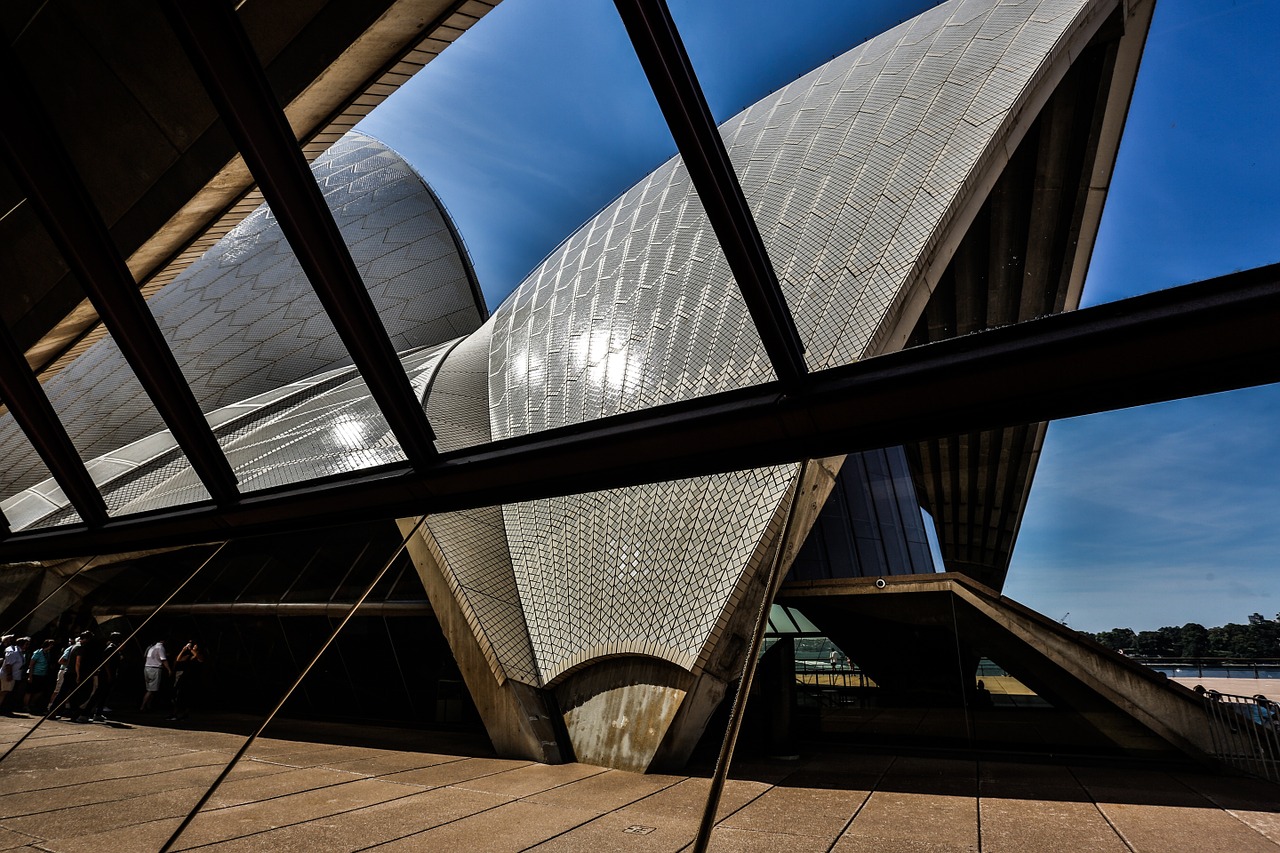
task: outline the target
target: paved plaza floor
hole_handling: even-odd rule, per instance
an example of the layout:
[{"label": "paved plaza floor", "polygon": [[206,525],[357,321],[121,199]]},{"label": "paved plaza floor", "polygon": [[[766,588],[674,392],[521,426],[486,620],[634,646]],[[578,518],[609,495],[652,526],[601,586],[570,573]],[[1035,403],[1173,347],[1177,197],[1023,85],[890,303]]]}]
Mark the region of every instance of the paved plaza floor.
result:
[{"label": "paved plaza floor", "polygon": [[[718,851],[783,851],[787,853],[942,853],[946,851],[1208,851],[1280,853],[1280,787],[1201,771],[1091,763],[1057,764],[824,751],[792,761],[747,761],[736,767],[724,795],[712,847]],[[497,758],[473,736],[395,734],[397,749],[278,738],[259,740],[184,834],[177,849],[326,853],[330,851],[681,851],[693,838],[709,782],[701,776],[632,774],[579,764],[549,766]],[[236,733],[133,723],[91,724],[49,722],[0,765],[0,849],[104,853],[156,851],[244,739]],[[0,740],[11,744],[33,721],[0,718]],[[304,738],[307,732],[292,728],[287,737]]]}]

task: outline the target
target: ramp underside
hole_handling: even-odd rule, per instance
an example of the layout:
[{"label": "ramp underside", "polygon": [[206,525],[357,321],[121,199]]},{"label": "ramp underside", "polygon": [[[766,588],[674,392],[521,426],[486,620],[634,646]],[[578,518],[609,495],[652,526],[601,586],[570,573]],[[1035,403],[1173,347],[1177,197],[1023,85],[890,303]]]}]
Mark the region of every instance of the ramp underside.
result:
[{"label": "ramp underside", "polygon": [[980,660],[992,661],[1025,689],[1026,699],[1070,714],[1074,723],[1093,732],[1097,743],[1126,754],[1156,758],[1181,754],[1201,759],[1211,752],[1210,735],[1200,699],[1193,692],[1132,661],[1092,643],[1070,629],[1004,597],[966,577],[956,573],[883,579],[882,589],[872,578],[786,583],[777,600],[798,608],[839,647],[875,686],[875,702],[880,707],[965,709],[981,724],[984,710],[992,705],[991,694],[977,689]]}]

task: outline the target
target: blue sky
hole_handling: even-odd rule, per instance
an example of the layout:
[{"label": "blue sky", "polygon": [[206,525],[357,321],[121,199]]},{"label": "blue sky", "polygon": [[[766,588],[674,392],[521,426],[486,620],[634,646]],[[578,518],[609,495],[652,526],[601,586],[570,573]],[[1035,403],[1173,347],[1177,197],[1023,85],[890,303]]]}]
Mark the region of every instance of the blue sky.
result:
[{"label": "blue sky", "polygon": [[[1122,625],[1143,629],[1192,621],[1214,624],[1280,611],[1280,436],[1280,388],[1269,387],[1057,422],[1051,426],[1011,569],[1007,594],[1077,628],[1096,630]],[[405,155],[440,195],[468,245],[489,304],[494,307],[562,238],[676,150],[611,3],[600,0],[507,0],[360,125]],[[1280,3],[1270,0],[1159,0],[1084,295],[1090,305],[1280,260],[1280,51]],[[721,121],[820,63],[929,6],[931,2],[795,2],[781,15],[776,0],[669,0],[714,114]]]}]

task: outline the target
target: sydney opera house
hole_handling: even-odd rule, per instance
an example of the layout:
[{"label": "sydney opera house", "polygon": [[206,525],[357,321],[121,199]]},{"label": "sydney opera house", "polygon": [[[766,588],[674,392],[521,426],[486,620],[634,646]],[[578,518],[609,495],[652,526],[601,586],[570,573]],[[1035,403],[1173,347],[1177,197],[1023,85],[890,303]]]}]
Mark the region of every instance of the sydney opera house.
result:
[{"label": "sydney opera house", "polygon": [[[54,86],[14,86],[25,132],[5,131],[4,239],[12,289],[0,428],[5,618],[32,635],[144,627],[136,643],[201,636],[240,687],[220,695],[231,710],[268,709],[376,576],[372,591],[288,709],[335,719],[482,726],[500,754],[641,770],[681,765],[704,738],[718,739],[730,702],[755,662],[770,611],[831,639],[876,689],[882,706],[970,703],[973,676],[992,662],[1113,749],[1209,752],[1194,699],[1000,595],[1049,418],[1252,381],[1174,364],[1187,386],[1155,383],[1172,365],[1124,355],[1151,348],[1157,314],[1196,318],[1199,294],[1163,296],[1104,319],[1077,309],[1154,4],[1145,0],[949,0],[838,56],[719,125],[723,157],[697,144],[698,122],[672,130],[681,150],[564,239],[499,307],[487,309],[463,241],[433,191],[395,151],[349,127],[488,9],[488,4],[387,3],[349,49],[326,54],[315,22],[264,20],[248,4],[239,23],[261,62],[256,79],[209,47],[218,30],[173,10],[135,33],[182,70],[170,82],[116,74],[121,97],[162,118],[125,153],[136,168],[94,171]],[[1215,341],[1250,362],[1244,295],[1237,313],[1186,330],[1198,347],[1161,346],[1167,357],[1212,361]],[[683,53],[638,35],[640,11],[627,21],[646,72]],[[35,52],[5,57],[7,72],[35,79],[46,71]],[[262,121],[252,79],[267,80],[283,107]],[[699,113],[686,88],[654,86],[660,100]],[[301,139],[315,187],[289,171]],[[358,19],[360,3],[334,3],[334,13]],[[790,640],[765,654],[795,656]]]}]

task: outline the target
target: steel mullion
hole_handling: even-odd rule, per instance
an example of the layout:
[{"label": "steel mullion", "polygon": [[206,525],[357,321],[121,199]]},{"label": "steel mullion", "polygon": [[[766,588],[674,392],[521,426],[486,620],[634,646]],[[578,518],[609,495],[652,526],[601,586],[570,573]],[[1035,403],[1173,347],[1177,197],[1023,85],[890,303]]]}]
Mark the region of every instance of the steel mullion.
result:
[{"label": "steel mullion", "polygon": [[176,35],[260,188],[300,264],[411,465],[423,470],[437,457],[431,427],[365,287],[358,270],[256,54],[230,3],[163,0],[162,5]]},{"label": "steel mullion", "polygon": [[6,117],[0,124],[0,145],[13,173],[129,365],[212,497],[220,506],[232,503],[239,497],[235,476],[220,448],[192,392],[98,210],[8,44],[0,43],[0,109]]},{"label": "steel mullion", "polygon": [[0,395],[12,416],[84,522],[91,527],[102,526],[108,519],[107,507],[82,459],[8,328],[0,322]]},{"label": "steel mullion", "polygon": [[802,342],[755,221],[665,0],[615,0],[616,6],[734,276],[776,374],[785,386],[795,382],[807,372]]}]

